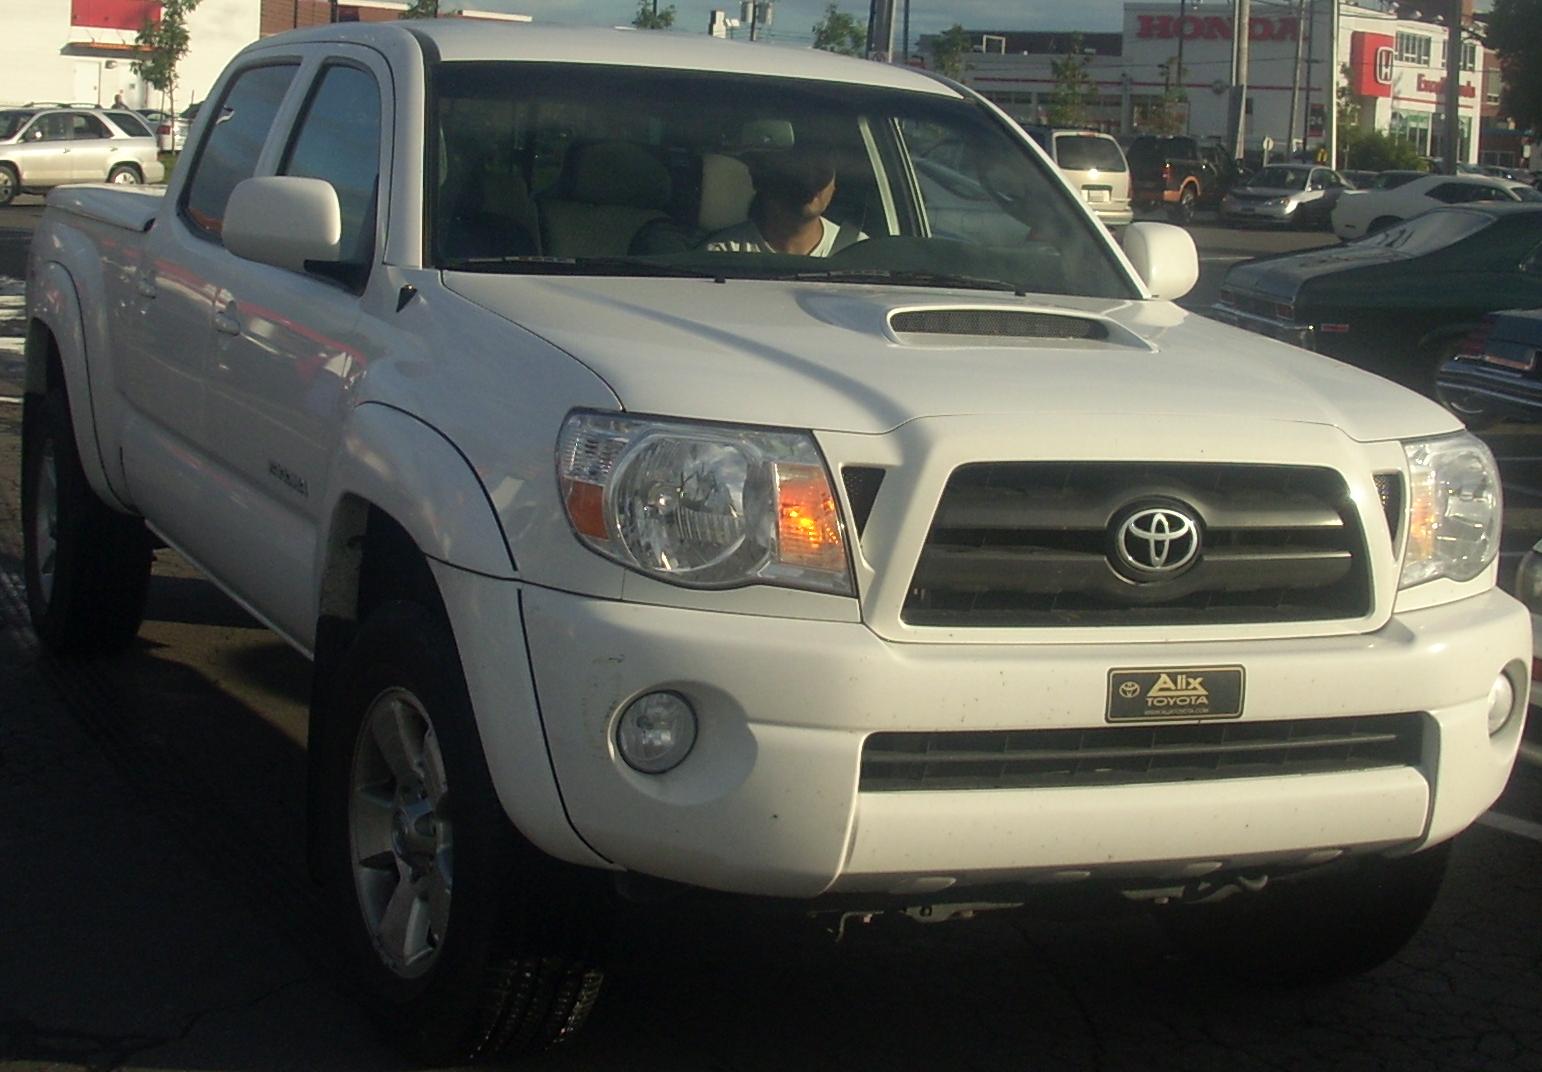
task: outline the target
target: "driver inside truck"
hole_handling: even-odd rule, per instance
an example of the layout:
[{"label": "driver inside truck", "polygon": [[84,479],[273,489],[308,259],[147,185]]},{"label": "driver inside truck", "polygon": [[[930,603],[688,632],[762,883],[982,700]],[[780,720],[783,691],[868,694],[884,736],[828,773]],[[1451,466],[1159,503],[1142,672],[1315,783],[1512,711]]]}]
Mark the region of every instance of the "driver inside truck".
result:
[{"label": "driver inside truck", "polygon": [[836,192],[836,163],[832,153],[818,148],[797,147],[757,151],[744,157],[755,192],[746,221],[709,235],[703,244],[705,250],[721,252],[772,253],[825,257],[867,237],[856,226],[840,226],[824,216]]}]

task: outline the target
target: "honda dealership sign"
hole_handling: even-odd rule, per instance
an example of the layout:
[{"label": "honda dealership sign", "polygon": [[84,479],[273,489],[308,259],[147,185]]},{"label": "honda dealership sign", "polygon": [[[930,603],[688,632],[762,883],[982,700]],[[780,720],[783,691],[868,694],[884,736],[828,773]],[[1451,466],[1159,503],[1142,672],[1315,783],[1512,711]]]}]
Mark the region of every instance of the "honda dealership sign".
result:
[{"label": "honda dealership sign", "polygon": [[1351,38],[1350,67],[1350,83],[1353,93],[1362,97],[1391,97],[1393,93],[1393,78],[1394,36],[1389,34],[1355,31]]}]

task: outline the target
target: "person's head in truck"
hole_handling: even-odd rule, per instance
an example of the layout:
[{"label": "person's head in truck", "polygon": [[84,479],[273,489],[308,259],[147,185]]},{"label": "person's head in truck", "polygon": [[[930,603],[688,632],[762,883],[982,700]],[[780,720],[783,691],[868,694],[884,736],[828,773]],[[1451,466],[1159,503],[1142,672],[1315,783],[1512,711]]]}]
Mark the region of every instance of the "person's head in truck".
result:
[{"label": "person's head in truck", "polygon": [[778,253],[824,257],[834,252],[841,237],[839,226],[823,216],[836,192],[836,168],[833,154],[818,147],[800,147],[758,151],[744,156],[755,192],[747,221],[709,236],[704,247],[713,251]]}]

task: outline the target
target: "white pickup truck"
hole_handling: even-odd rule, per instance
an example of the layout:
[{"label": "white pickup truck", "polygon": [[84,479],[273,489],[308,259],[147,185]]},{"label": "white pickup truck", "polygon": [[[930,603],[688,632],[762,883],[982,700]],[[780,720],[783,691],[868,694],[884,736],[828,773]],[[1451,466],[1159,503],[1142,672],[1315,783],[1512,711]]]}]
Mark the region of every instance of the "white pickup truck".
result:
[{"label": "white pickup truck", "polygon": [[156,542],[172,547],[313,661],[311,851],[380,1016],[417,1055],[438,1061],[548,1045],[579,1026],[602,979],[593,943],[610,895],[695,887],[826,910],[931,910],[1030,902],[1035,888],[1075,886],[1151,902],[1196,952],[1284,979],[1330,978],[1384,961],[1416,931],[1440,884],[1451,842],[1504,787],[1523,731],[1531,619],[1495,585],[1501,487],[1491,454],[1436,404],[1336,362],[1187,313],[1173,304],[1197,279],[1193,241],[1169,225],[1134,223],[1119,248],[1018,126],[967,89],[924,73],[808,52],[671,36],[445,22],[333,26],[264,40],[241,52],[217,84],[166,191],[74,186],[52,193],[29,258],[24,463],[25,577],[38,636],[57,652],[122,648],[137,632]]}]

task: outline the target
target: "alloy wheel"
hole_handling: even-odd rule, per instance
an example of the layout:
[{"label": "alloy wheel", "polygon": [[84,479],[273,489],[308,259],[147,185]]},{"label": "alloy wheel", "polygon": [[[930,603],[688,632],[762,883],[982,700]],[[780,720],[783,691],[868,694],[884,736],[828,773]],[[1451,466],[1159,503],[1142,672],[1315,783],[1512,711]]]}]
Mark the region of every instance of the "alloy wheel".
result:
[{"label": "alloy wheel", "polygon": [[367,710],[354,745],[350,774],[348,812],[350,862],[363,922],[384,965],[401,978],[417,978],[430,969],[446,938],[453,885],[453,831],[447,815],[448,789],[442,752],[429,715],[421,701],[407,689],[392,687],[379,694]]}]

